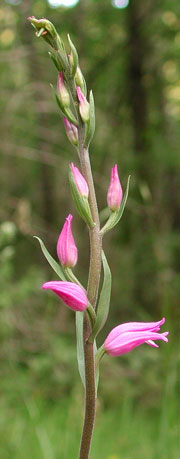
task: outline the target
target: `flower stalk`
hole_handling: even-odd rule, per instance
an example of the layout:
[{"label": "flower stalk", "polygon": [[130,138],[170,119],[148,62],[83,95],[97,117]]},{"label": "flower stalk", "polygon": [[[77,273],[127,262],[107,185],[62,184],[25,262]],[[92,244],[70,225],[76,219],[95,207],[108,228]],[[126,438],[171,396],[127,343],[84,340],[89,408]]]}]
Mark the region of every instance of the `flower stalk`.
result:
[{"label": "flower stalk", "polygon": [[[81,171],[72,163],[70,164],[69,175],[70,188],[77,211],[87,225],[89,231],[90,251],[90,257],[87,289],[85,289],[72,271],[78,260],[78,251],[72,233],[72,214],[68,215],[58,239],[57,246],[57,254],[60,264],[57,263],[49,253],[42,241],[38,238],[43,252],[49,263],[61,280],[43,283],[43,290],[51,290],[63,301],[68,308],[76,312],[77,343],[78,365],[81,378],[85,388],[85,404],[84,421],[79,454],[79,459],[89,459],[93,431],[96,411],[96,405],[97,383],[99,371],[99,364],[104,353],[114,356],[121,355],[128,352],[144,343],[154,347],[158,347],[154,340],[168,341],[168,332],[158,333],[165,320],[147,323],[135,322],[120,325],[114,328],[108,335],[103,345],[97,351],[95,340],[108,318],[111,293],[111,272],[105,255],[102,249],[102,238],[104,234],[115,226],[121,218],[127,201],[129,186],[129,177],[124,197],[119,177],[117,164],[112,168],[110,182],[107,194],[107,203],[111,213],[104,226],[100,229],[99,214],[89,155],[89,146],[95,131],[95,115],[94,100],[92,92],[87,96],[86,85],[83,75],[80,69],[77,51],[69,36],[68,39],[71,53],[67,55],[64,45],[53,24],[45,18],[37,19],[33,16],[28,18],[35,29],[38,38],[42,37],[51,47],[54,52],[49,54],[59,73],[57,87],[56,100],[63,118],[66,133],[68,138],[77,151],[80,161]],[[101,262],[103,262],[104,277],[100,294],[98,298],[101,269]]]},{"label": "flower stalk", "polygon": [[[95,310],[96,305],[101,271],[101,261],[102,239],[100,233],[100,227],[99,216],[96,197],[88,149],[84,148],[85,127],[81,121],[78,128],[79,134],[79,152],[82,171],[88,185],[89,191],[89,204],[93,220],[95,224],[94,227],[89,229],[90,241],[90,260],[87,295],[90,302]],[[96,407],[96,397],[95,374],[95,363],[93,343],[89,343],[88,339],[91,331],[89,325],[86,314],[84,320],[84,347],[85,369],[85,409],[83,430],[81,439],[80,454],[79,459],[87,459],[89,455],[95,419]]]}]

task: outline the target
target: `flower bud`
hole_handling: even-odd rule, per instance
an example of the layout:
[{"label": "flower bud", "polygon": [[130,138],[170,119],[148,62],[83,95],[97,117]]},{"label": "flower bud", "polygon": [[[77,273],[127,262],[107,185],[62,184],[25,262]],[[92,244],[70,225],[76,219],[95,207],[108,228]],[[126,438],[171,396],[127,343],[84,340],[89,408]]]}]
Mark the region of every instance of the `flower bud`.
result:
[{"label": "flower bud", "polygon": [[109,208],[113,211],[117,211],[120,207],[120,206],[122,199],[122,194],[123,196],[121,184],[119,178],[117,166],[117,164],[115,164],[115,165],[111,170],[111,175],[110,184],[108,189],[107,198],[107,203]]},{"label": "flower bud", "polygon": [[65,281],[49,281],[51,282],[47,282],[42,285],[42,289],[49,289],[56,293],[68,307],[75,311],[83,311],[87,308],[88,304],[88,301],[86,293],[83,288],[76,284],[71,282]]},{"label": "flower bud", "polygon": [[[45,18],[36,19],[34,16],[31,16],[27,18],[31,23],[37,31],[44,29],[45,32],[50,34],[52,38],[56,38],[57,34],[56,30],[54,26],[50,21]],[[43,32],[42,33],[43,35]]]},{"label": "flower bud", "polygon": [[79,214],[83,219],[89,226],[90,228],[94,228],[94,223],[92,218],[91,211],[89,206],[88,197],[89,189],[88,191],[88,186],[84,178],[77,167],[76,168],[72,162],[70,165],[69,174],[69,178],[70,186],[75,205],[77,210]]},{"label": "flower bud", "polygon": [[78,65],[75,75],[75,81],[77,86],[81,86],[80,87],[83,92],[84,86],[84,79],[80,68]]},{"label": "flower bud", "polygon": [[70,46],[71,52],[68,56],[69,58],[69,62],[71,70],[72,77],[74,77],[78,64],[78,54],[75,46],[71,40],[71,39],[68,33],[68,41]]},{"label": "flower bud", "polygon": [[88,198],[89,191],[87,183],[83,176],[77,167],[72,163],[70,163],[70,166],[72,171],[75,184],[78,189],[80,194],[85,197]]},{"label": "flower bud", "polygon": [[68,54],[68,58],[71,69],[71,71],[74,67],[74,60],[72,52]]},{"label": "flower bud", "polygon": [[76,247],[71,228],[73,216],[70,213],[66,219],[61,232],[58,239],[57,246],[57,254],[60,261],[63,266],[71,268],[75,266],[77,262],[78,254],[77,247]]},{"label": "flower bud", "polygon": [[67,118],[64,117],[63,119],[66,133],[68,138],[73,145],[78,145],[78,131],[75,125],[68,121]]},{"label": "flower bud", "polygon": [[89,121],[90,115],[90,109],[89,104],[80,87],[81,86],[77,86],[76,91],[77,91],[77,95],[79,102],[79,111],[82,119],[85,123]]},{"label": "flower bud", "polygon": [[64,83],[64,78],[62,70],[59,74],[57,85],[57,90],[58,96],[63,107],[69,107],[70,105],[70,96],[68,91]]}]

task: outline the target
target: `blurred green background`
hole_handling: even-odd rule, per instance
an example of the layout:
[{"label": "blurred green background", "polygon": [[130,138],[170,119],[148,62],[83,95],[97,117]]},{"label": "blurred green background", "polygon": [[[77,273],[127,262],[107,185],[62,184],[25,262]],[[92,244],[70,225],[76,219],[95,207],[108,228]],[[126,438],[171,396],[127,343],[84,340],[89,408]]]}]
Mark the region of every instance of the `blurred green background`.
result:
[{"label": "blurred green background", "polygon": [[62,121],[54,100],[49,83],[56,85],[57,72],[48,56],[48,48],[42,40],[35,37],[33,29],[26,19],[29,15],[44,16],[53,21],[66,44],[68,31],[79,52],[81,66],[89,88],[94,90],[97,128],[91,147],[91,157],[100,211],[106,206],[106,195],[111,168],[117,161],[123,188],[125,188],[128,175],[133,175],[127,207],[120,224],[104,238],[104,247],[113,275],[113,286],[110,318],[99,339],[99,345],[113,326],[125,321],[155,321],[164,316],[168,319],[164,330],[170,330],[169,344],[160,343],[160,350],[143,346],[120,358],[105,357],[101,369],[96,427],[90,459],[178,459],[180,455],[180,411],[179,368],[180,356],[179,331],[180,311],[179,307],[180,277],[179,271],[180,237],[179,227],[180,205],[180,6],[179,0],[145,0],[84,0],[67,2],[39,0],[2,0],[0,6],[0,66],[1,138],[0,277],[1,292],[0,299],[0,458],[5,459],[72,459],[77,457],[83,412],[83,393],[77,369],[75,343],[74,314],[65,308],[56,297],[41,291],[41,283],[56,278],[44,259],[34,235],[42,238],[52,255],[56,257],[56,241],[66,215],[71,211],[75,216],[73,226],[74,236],[79,249],[79,263],[75,273],[86,283],[88,260],[88,233],[75,211],[68,188],[67,170],[70,160],[78,164],[78,160],[65,135]]}]

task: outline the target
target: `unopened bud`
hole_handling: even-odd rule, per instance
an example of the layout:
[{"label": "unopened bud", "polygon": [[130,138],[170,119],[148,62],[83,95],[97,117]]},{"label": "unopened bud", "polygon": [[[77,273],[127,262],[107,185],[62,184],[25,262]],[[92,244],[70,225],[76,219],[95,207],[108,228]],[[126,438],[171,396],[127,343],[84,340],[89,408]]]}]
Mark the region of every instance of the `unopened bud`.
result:
[{"label": "unopened bud", "polygon": [[77,86],[76,91],[77,91],[77,95],[79,102],[79,111],[82,119],[85,123],[89,121],[90,117],[90,108],[89,104],[80,87],[81,86]]},{"label": "unopened bud", "polygon": [[63,119],[66,133],[68,138],[73,145],[78,145],[78,130],[75,125],[68,121],[68,119],[64,117]]},{"label": "unopened bud", "polygon": [[57,246],[57,254],[60,261],[63,266],[71,268],[75,266],[77,262],[78,254],[77,248],[73,237],[72,230],[72,221],[73,217],[70,213],[65,221],[64,225],[58,239]]},{"label": "unopened bud", "polygon": [[74,78],[74,74],[75,75],[78,64],[78,54],[76,49],[72,41],[71,40],[70,36],[68,34],[68,39],[71,50],[71,54],[67,57],[69,57],[69,61],[71,69],[72,75]]},{"label": "unopened bud", "polygon": [[57,90],[58,96],[63,107],[69,107],[70,105],[70,96],[68,91],[65,85],[64,80],[63,72],[62,71],[60,72],[59,73],[57,85]]},{"label": "unopened bud", "polygon": [[122,199],[122,194],[123,196],[121,184],[119,178],[117,166],[117,163],[111,170],[111,175],[109,189],[108,187],[107,199],[108,207],[113,211],[117,211],[120,207],[120,206]]},{"label": "unopened bud", "polygon": [[89,206],[88,197],[89,189],[88,191],[88,186],[85,179],[84,178],[77,167],[76,168],[72,162],[70,166],[69,176],[70,186],[75,205],[77,210],[79,214],[83,219],[89,226],[90,228],[94,228],[94,223],[92,219],[91,211]]},{"label": "unopened bud", "polygon": [[84,93],[84,79],[80,68],[78,65],[75,75],[75,81],[77,86],[80,86],[81,89]]},{"label": "unopened bud", "polygon": [[89,191],[87,183],[83,176],[77,167],[72,163],[70,165],[72,171],[75,184],[78,189],[81,196],[86,196],[84,197],[88,198]]}]

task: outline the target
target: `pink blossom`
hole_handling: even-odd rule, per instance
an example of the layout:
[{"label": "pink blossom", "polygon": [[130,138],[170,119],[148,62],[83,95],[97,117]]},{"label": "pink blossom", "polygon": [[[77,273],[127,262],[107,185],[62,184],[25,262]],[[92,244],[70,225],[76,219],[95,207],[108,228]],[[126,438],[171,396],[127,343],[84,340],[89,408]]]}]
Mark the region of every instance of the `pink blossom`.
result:
[{"label": "pink blossom", "polygon": [[70,167],[71,167],[75,184],[78,189],[80,194],[88,198],[89,191],[87,183],[83,176],[77,167],[72,163],[70,163]]},{"label": "pink blossom", "polygon": [[66,281],[49,281],[51,282],[47,282],[42,285],[42,289],[49,289],[56,293],[68,307],[75,311],[83,311],[87,308],[88,304],[88,300],[85,291],[78,285],[74,283]]},{"label": "pink blossom", "polygon": [[67,118],[64,117],[63,119],[66,132],[68,138],[72,144],[77,145],[78,143],[78,131],[75,125],[68,121]]},{"label": "pink blossom", "polygon": [[81,86],[77,86],[76,88],[78,100],[79,100],[79,109],[81,117],[84,122],[88,122],[89,120],[89,104],[80,87]]},{"label": "pink blossom", "polygon": [[111,175],[110,182],[107,195],[107,200],[108,206],[112,211],[116,211],[119,209],[122,199],[122,194],[123,196],[121,184],[119,178],[117,164],[115,164],[115,165],[111,170]]},{"label": "pink blossom", "polygon": [[71,226],[72,226],[72,221],[73,217],[70,213],[66,219],[61,232],[58,239],[57,246],[57,254],[60,261],[62,265],[71,268],[75,266],[77,262],[78,254],[77,248],[73,237]]},{"label": "pink blossom", "polygon": [[104,343],[104,348],[107,353],[112,356],[118,356],[130,352],[134,348],[144,343],[148,344],[155,347],[159,347],[153,340],[162,340],[168,342],[167,336],[169,332],[158,333],[160,329],[161,325],[163,325],[165,321],[165,317],[163,319],[157,322],[151,322],[147,323],[139,322],[133,322],[122,324],[114,328],[109,334],[106,339]]}]

